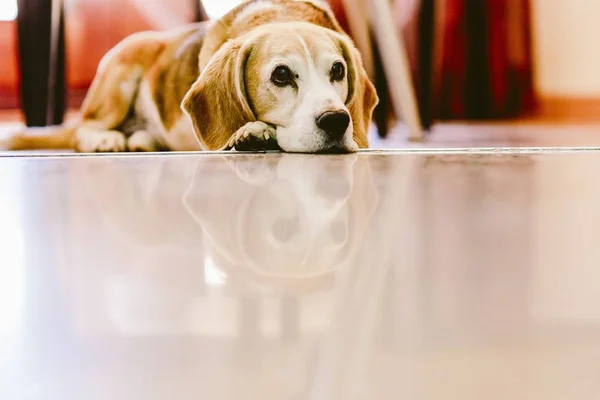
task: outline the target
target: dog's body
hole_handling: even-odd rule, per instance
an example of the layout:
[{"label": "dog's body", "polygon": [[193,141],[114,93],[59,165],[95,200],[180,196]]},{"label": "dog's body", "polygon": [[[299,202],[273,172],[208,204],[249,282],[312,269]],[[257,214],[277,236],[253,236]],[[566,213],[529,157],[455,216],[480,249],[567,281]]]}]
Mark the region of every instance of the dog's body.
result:
[{"label": "dog's body", "polygon": [[49,135],[16,134],[6,146],[12,149],[73,148],[81,152],[181,150],[257,149],[273,146],[293,152],[353,151],[360,147],[368,147],[367,130],[377,98],[373,87],[366,75],[357,51],[342,31],[329,8],[320,2],[308,0],[252,0],[239,5],[218,21],[195,24],[167,32],[143,32],[129,36],[105,55],[82,106],[80,118],[72,124],[54,128]]}]

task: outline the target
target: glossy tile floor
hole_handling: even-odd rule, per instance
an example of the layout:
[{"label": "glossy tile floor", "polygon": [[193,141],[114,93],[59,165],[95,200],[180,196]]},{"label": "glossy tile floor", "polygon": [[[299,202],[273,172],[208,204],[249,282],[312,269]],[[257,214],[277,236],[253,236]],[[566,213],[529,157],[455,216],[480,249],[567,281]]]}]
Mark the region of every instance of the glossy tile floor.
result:
[{"label": "glossy tile floor", "polygon": [[375,152],[344,156],[312,156],[269,154],[24,157],[0,157],[0,400],[135,400],[139,399],[348,400],[598,400],[600,394],[600,153],[583,151],[515,152]]}]

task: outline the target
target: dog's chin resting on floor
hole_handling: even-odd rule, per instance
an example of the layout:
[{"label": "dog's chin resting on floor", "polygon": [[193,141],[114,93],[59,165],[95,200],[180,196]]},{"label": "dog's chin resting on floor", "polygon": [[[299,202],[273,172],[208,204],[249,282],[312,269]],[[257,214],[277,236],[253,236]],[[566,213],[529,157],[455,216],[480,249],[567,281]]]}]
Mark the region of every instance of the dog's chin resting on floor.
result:
[{"label": "dog's chin resting on floor", "polygon": [[217,21],[189,25],[167,32],[142,32],[129,36],[108,52],[102,60],[84,102],[78,119],[62,126],[48,128],[45,134],[26,132],[14,135],[5,146],[11,149],[50,149],[71,148],[81,152],[229,150],[234,149],[243,151],[270,150],[309,153],[334,152],[351,152],[368,147],[367,132],[373,110],[378,101],[375,90],[364,70],[360,55],[349,38],[341,29],[329,7],[319,0],[251,0],[241,4]]}]

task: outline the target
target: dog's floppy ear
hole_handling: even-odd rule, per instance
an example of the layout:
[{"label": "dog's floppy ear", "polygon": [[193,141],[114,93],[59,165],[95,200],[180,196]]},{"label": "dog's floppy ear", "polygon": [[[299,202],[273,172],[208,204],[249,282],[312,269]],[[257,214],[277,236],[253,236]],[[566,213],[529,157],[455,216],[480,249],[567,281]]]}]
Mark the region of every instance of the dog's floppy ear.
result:
[{"label": "dog's floppy ear", "polygon": [[346,100],[346,104],[350,112],[353,123],[354,132],[353,137],[359,148],[368,148],[368,139],[367,134],[373,111],[379,100],[374,86],[368,77],[362,63],[362,58],[359,52],[348,38],[343,35],[336,34],[341,46],[348,70],[348,95]]},{"label": "dog's floppy ear", "polygon": [[209,150],[217,150],[224,149],[230,137],[241,127],[247,123],[256,120],[247,99],[245,84],[245,64],[253,46],[251,41],[232,41],[225,44],[216,52],[182,101],[182,109],[188,114],[192,121],[195,133],[204,149]]}]

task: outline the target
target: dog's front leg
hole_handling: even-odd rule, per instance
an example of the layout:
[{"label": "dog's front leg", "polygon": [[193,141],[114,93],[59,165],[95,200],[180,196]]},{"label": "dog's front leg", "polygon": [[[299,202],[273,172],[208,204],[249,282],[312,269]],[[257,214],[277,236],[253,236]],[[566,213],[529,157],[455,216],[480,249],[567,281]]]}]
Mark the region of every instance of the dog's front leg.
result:
[{"label": "dog's front leg", "polygon": [[280,149],[277,143],[276,127],[265,123],[261,121],[255,121],[248,123],[242,127],[232,136],[227,144],[226,149],[230,149],[234,148],[239,151],[255,151],[276,150]]},{"label": "dog's front leg", "polygon": [[87,153],[92,152],[122,152],[126,151],[126,139],[124,134],[115,130],[108,130],[85,127],[79,127],[75,134],[75,148],[77,152]]}]

